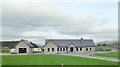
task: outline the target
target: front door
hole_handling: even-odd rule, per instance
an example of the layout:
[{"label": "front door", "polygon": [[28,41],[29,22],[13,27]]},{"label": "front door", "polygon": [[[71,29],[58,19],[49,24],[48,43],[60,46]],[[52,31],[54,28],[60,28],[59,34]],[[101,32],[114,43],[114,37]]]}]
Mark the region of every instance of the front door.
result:
[{"label": "front door", "polygon": [[73,47],[70,47],[70,52],[73,52]]}]

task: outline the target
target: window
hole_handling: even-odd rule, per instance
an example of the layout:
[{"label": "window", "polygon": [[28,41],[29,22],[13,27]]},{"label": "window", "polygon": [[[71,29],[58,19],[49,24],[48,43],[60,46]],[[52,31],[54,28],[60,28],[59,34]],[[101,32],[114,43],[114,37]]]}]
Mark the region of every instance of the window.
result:
[{"label": "window", "polygon": [[76,48],[76,51],[78,51],[78,48]]},{"label": "window", "polygon": [[88,51],[88,48],[86,48],[86,51]]},{"label": "window", "polygon": [[62,51],[62,48],[60,48],[60,51]]},{"label": "window", "polygon": [[52,51],[54,51],[54,48],[52,48]]},{"label": "window", "polygon": [[91,52],[91,47],[90,50]]},{"label": "window", "polygon": [[50,50],[50,48],[48,48],[48,53]]},{"label": "window", "polygon": [[82,51],[82,48],[80,48],[80,51]]},{"label": "window", "polygon": [[63,51],[65,51],[65,48],[63,48]]},{"label": "window", "polygon": [[59,48],[57,48],[57,51],[59,51]]}]

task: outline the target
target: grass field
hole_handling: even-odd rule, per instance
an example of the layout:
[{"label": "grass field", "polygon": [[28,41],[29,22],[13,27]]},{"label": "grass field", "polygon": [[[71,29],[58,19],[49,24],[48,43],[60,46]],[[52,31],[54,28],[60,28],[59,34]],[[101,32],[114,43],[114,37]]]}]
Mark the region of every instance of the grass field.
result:
[{"label": "grass field", "polygon": [[100,50],[109,50],[114,49],[110,46],[97,46],[95,47],[97,51]]},{"label": "grass field", "polygon": [[110,53],[106,53],[98,54],[94,54],[95,56],[108,57],[116,58],[120,58],[120,52],[118,56],[118,52],[112,52]]},{"label": "grass field", "polygon": [[2,59],[1,61],[2,57],[0,54],[0,67],[2,64]]},{"label": "grass field", "polygon": [[119,63],[115,62],[102,60],[94,59],[84,58],[80,57],[68,56],[54,55],[11,55],[13,56],[8,55],[7,56],[3,56],[2,58],[3,62],[2,60],[3,65],[62,65],[60,64],[64,63],[64,65],[116,65]]}]

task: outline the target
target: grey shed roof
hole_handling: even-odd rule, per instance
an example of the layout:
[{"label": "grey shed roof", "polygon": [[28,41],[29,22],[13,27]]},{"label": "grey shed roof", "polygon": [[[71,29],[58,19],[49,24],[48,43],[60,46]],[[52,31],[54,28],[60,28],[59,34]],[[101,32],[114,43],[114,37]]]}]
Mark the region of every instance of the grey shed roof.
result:
[{"label": "grey shed roof", "polygon": [[32,47],[37,47],[37,45],[33,43],[28,41],[28,40],[21,39],[21,41],[24,41],[29,47],[34,48]]},{"label": "grey shed roof", "polygon": [[21,41],[0,41],[0,48],[7,47],[11,49],[16,47],[16,46],[19,42],[24,41],[26,43],[28,43],[26,44],[32,48],[34,48],[39,47],[34,43],[30,42],[26,40],[21,39]]},{"label": "grey shed roof", "polygon": [[95,46],[95,44],[93,40],[91,39],[86,39],[80,38],[82,39],[47,39],[45,43],[46,44],[50,41],[51,41],[57,45],[57,46],[62,47],[67,47],[72,44],[76,47],[90,47]]}]

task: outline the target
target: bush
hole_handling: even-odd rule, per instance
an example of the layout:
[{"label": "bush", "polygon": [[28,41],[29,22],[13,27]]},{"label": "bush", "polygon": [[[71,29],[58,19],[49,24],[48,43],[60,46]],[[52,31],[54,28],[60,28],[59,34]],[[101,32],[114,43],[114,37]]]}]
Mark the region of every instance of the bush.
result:
[{"label": "bush", "polygon": [[6,47],[7,48],[2,48],[2,52],[6,52],[6,53],[10,52],[10,49]]},{"label": "bush", "polygon": [[96,51],[111,51],[112,49],[112,47],[110,46],[96,46]]},{"label": "bush", "polygon": [[108,46],[105,44],[103,44],[103,46]]}]

